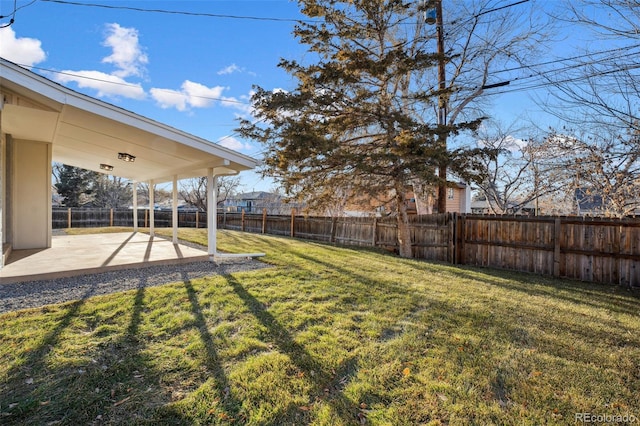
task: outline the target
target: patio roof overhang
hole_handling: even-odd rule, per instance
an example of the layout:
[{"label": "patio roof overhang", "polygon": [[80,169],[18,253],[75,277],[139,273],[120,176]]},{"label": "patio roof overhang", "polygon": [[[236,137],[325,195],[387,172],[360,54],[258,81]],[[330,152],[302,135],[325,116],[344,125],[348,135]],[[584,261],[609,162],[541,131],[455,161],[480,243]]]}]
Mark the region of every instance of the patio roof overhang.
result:
[{"label": "patio roof overhang", "polygon": [[[53,160],[65,164],[121,177],[140,182],[152,180],[157,183],[172,181],[175,175],[178,179],[207,176],[208,170],[213,168],[216,175],[234,174],[254,168],[260,164],[257,160],[198,137],[72,90],[13,63],[0,58],[0,86],[3,95],[0,100],[2,133],[10,134],[13,138],[51,143]],[[135,157],[135,162],[126,162],[118,159],[119,153],[126,153]],[[100,169],[101,164],[113,165],[113,170],[107,171]]]}]

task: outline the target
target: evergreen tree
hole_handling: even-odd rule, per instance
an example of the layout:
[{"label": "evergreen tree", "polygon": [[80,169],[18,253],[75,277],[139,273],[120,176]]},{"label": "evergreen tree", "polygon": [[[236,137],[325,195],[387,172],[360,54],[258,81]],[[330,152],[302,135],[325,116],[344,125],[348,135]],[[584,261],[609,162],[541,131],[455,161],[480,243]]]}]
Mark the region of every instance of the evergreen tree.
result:
[{"label": "evergreen tree", "polygon": [[422,23],[422,14],[415,1],[393,0],[299,0],[302,10],[312,21],[299,23],[293,34],[307,47],[314,61],[308,64],[282,59],[279,65],[298,81],[294,91],[268,91],[257,87],[253,100],[257,121],[242,121],[239,131],[243,136],[260,141],[266,146],[265,173],[275,177],[282,183],[288,195],[296,195],[314,207],[330,204],[342,192],[338,188],[351,188],[354,195],[377,197],[388,194],[394,198],[397,218],[399,251],[401,256],[411,257],[411,246],[405,197],[406,191],[414,180],[435,185],[439,182],[435,172],[440,164],[450,164],[459,174],[470,178],[469,173],[478,168],[474,157],[480,150],[448,150],[440,141],[447,135],[466,129],[476,128],[480,121],[458,122],[454,125],[438,126],[433,123],[433,117],[424,118],[425,111],[433,111],[442,92],[437,89],[424,89],[425,70],[437,68],[441,56],[435,53]]},{"label": "evergreen tree", "polygon": [[95,172],[72,166],[59,164],[53,167],[56,175],[57,181],[54,185],[58,193],[63,199],[62,204],[67,207],[79,207],[91,201],[94,190],[94,183],[97,173]]}]

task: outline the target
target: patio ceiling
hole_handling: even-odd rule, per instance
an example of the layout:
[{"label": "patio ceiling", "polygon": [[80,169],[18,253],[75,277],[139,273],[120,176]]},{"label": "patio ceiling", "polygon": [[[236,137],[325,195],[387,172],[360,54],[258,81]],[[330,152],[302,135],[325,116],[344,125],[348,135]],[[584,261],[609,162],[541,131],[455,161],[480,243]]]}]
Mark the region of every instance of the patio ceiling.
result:
[{"label": "patio ceiling", "polygon": [[[1,130],[14,138],[52,143],[53,161],[104,173],[99,166],[104,163],[113,166],[113,170],[107,173],[140,182],[152,180],[159,183],[172,180],[175,175],[179,179],[206,176],[208,168],[214,168],[216,174],[233,174],[254,168],[259,164],[257,160],[208,141],[88,96],[78,93],[8,61],[0,59],[0,86],[2,93]],[[118,153],[126,153],[135,156],[135,162],[126,162],[118,159]]]}]

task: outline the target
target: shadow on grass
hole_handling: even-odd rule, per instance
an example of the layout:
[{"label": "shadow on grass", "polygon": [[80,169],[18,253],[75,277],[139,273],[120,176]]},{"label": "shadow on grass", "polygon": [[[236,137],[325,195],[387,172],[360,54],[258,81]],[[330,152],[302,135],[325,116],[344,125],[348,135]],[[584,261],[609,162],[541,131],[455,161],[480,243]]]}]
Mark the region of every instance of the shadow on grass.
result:
[{"label": "shadow on grass", "polygon": [[0,406],[4,411],[8,407],[14,407],[9,413],[4,413],[3,422],[21,424],[23,419],[38,411],[41,405],[36,395],[41,387],[46,387],[48,371],[45,360],[50,353],[58,344],[63,333],[77,316],[86,299],[93,293],[93,288],[89,288],[81,299],[68,304],[66,311],[56,326],[44,336],[39,346],[28,351],[23,362],[10,368],[7,374],[7,378],[0,387]]},{"label": "shadow on grass", "polygon": [[[357,420],[358,406],[343,395],[342,390],[356,374],[357,368],[357,360],[354,356],[346,360],[335,370],[330,370],[312,356],[301,344],[297,343],[287,329],[281,325],[275,317],[265,309],[263,304],[257,299],[237,280],[231,276],[225,276],[229,285],[261,324],[267,328],[269,336],[282,353],[287,354],[292,363],[312,381],[314,395],[311,395],[311,403],[321,400],[327,402],[337,417],[348,423],[353,423]],[[290,406],[279,416],[293,418],[300,411],[299,407]]]},{"label": "shadow on grass", "polygon": [[605,309],[622,314],[637,315],[640,309],[640,294],[632,292],[618,286],[589,283],[565,279],[558,279],[532,274],[509,271],[503,271],[487,268],[451,267],[450,273],[461,278],[482,282],[490,285],[524,293],[530,296],[538,296],[556,298],[572,304],[584,305],[598,309]]},{"label": "shadow on grass", "polygon": [[197,293],[188,279],[184,283],[195,320],[195,326],[197,327],[201,340],[205,347],[206,353],[206,359],[205,364],[207,368],[213,375],[216,381],[217,389],[221,397],[227,410],[227,417],[237,419],[240,413],[241,403],[233,394],[226,374],[223,368],[217,352],[213,338],[209,331],[204,314],[202,312],[202,308],[198,300]]},{"label": "shadow on grass", "polygon": [[[168,401],[169,397],[163,392],[148,393],[149,389],[156,386],[159,373],[153,369],[151,359],[143,351],[144,343],[138,332],[143,318],[146,278],[142,278],[138,283],[129,312],[131,316],[127,323],[114,322],[118,311],[109,317],[102,318],[104,306],[100,304],[91,312],[84,301],[93,294],[93,289],[89,289],[80,300],[71,303],[55,328],[45,334],[39,347],[28,352],[23,362],[13,367],[8,373],[8,379],[0,385],[0,407],[2,411],[1,424],[91,424],[95,422],[125,422],[150,416],[158,405]],[[76,331],[63,342],[65,331],[71,327]]]}]

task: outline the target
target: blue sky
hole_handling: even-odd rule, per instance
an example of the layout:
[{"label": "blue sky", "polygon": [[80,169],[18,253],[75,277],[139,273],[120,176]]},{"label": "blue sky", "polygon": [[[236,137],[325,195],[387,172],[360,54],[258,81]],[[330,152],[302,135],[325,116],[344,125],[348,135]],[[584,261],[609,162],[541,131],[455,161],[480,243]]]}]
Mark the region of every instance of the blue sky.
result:
[{"label": "blue sky", "polygon": [[[301,57],[304,49],[292,38],[293,20],[301,18],[296,4],[285,0],[267,1],[107,1],[85,2],[123,7],[146,8],[194,13],[285,19],[279,21],[143,12],[133,10],[101,8],[39,1],[35,2],[19,0],[14,24],[0,30],[0,55],[17,63],[31,67],[34,71],[76,90],[223,145],[248,155],[259,157],[260,145],[234,138],[237,117],[250,117],[249,98],[254,84],[271,89],[292,87],[290,77],[276,67],[280,58]],[[269,190],[273,184],[269,181],[262,181],[257,174],[244,172],[241,177],[245,190]],[[14,1],[0,0],[0,15],[8,15],[13,9]]]},{"label": "blue sky", "polygon": [[[233,133],[238,117],[250,117],[249,98],[254,84],[267,89],[293,89],[295,82],[277,66],[280,58],[303,59],[306,51],[292,36],[294,20],[304,18],[299,12],[296,2],[285,0],[182,1],[72,0],[61,2],[50,0],[15,0],[18,7],[13,25],[7,26],[8,17],[0,20],[0,55],[76,90],[254,157],[259,158],[261,147],[255,143],[238,139]],[[528,93],[516,92],[502,97],[492,96],[492,114],[507,121],[536,112],[539,108],[532,103]],[[255,172],[242,175],[243,191],[268,190],[274,186],[270,180],[262,180]],[[0,15],[8,15],[14,10],[14,0],[0,0]],[[124,8],[139,8],[183,12],[190,14],[138,11]],[[114,6],[109,8],[68,4],[72,2]],[[556,2],[531,2],[527,7]],[[494,1],[496,5],[509,2]]]}]

